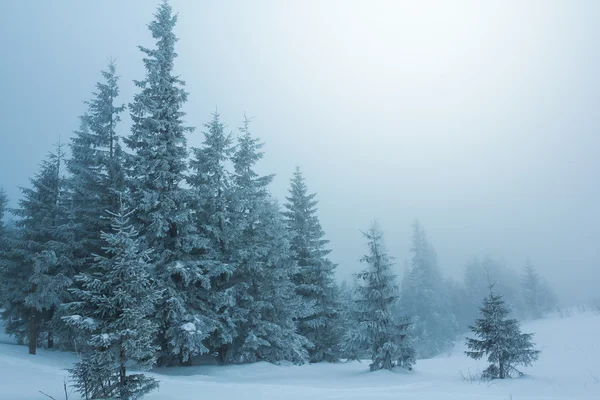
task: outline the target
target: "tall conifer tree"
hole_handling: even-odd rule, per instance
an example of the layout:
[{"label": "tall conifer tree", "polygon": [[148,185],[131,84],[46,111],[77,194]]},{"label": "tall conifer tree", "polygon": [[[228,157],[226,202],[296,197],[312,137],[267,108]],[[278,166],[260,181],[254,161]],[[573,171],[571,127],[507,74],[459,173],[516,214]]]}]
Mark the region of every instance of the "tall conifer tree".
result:
[{"label": "tall conifer tree", "polygon": [[317,208],[316,193],[309,194],[304,178],[298,167],[292,179],[284,214],[290,232],[291,248],[298,268],[294,278],[297,292],[304,301],[309,310],[306,316],[299,319],[299,333],[311,341],[310,358],[311,362],[328,361],[334,361],[339,357],[336,353],[340,332],[336,332],[338,313],[335,300],[335,292],[334,273],[336,265],[331,262],[326,256],[331,252],[326,247],[329,241],[324,238],[324,233],[317,215]]},{"label": "tall conifer tree", "polygon": [[219,114],[215,112],[211,121],[205,125],[203,147],[193,149],[194,155],[190,163],[191,174],[187,179],[195,194],[194,219],[199,233],[209,241],[202,257],[204,272],[210,280],[210,291],[205,291],[202,301],[208,306],[216,329],[212,333],[207,343],[211,352],[217,353],[221,361],[225,362],[229,345],[233,340],[235,327],[231,317],[231,306],[233,302],[230,279],[235,270],[235,266],[231,259],[231,237],[233,233],[231,226],[231,176],[227,168],[233,149],[231,135],[225,132],[225,125],[221,122]]},{"label": "tall conifer tree", "polygon": [[262,157],[262,143],[249,132],[249,119],[245,119],[233,158],[234,171],[232,182],[231,223],[235,233],[231,236],[231,256],[236,268],[230,280],[231,292],[235,300],[228,311],[236,328],[235,334],[226,361],[236,363],[262,361],[277,362],[284,360],[301,363],[307,358],[306,348],[309,342],[296,332],[296,319],[301,311],[302,301],[295,292],[292,280],[295,268],[290,249],[286,227],[277,205],[270,197],[267,188],[274,175],[259,176],[254,169],[255,165]]},{"label": "tall conifer tree", "polygon": [[410,267],[403,280],[400,303],[400,312],[412,318],[414,323],[414,331],[415,347],[420,357],[431,357],[450,347],[455,336],[458,332],[458,324],[450,308],[450,302],[447,297],[441,272],[437,263],[437,256],[433,247],[428,240],[425,231],[419,222],[415,221],[413,225],[412,245],[411,249],[412,257]]},{"label": "tall conifer tree", "polygon": [[105,211],[118,209],[118,194],[124,191],[124,175],[122,154],[119,138],[115,131],[120,120],[120,115],[124,110],[124,106],[115,104],[119,91],[115,64],[110,62],[106,71],[102,71],[103,81],[97,83],[92,99],[86,102],[87,112],[81,119],[81,127],[75,134],[70,145],[72,156],[66,164],[71,175],[69,181],[78,235],[77,239],[81,241],[83,252],[80,256],[85,258],[89,264],[92,260],[92,254],[100,254],[102,250],[101,232],[110,231],[110,220],[105,217]]},{"label": "tall conifer tree", "polygon": [[129,107],[133,124],[130,135],[124,141],[132,151],[127,163],[129,194],[129,203],[134,212],[131,219],[140,234],[142,248],[153,250],[151,262],[154,276],[164,290],[156,317],[159,322],[160,364],[188,362],[193,355],[208,351],[202,342],[212,329],[207,323],[204,311],[195,298],[197,290],[207,285],[198,257],[205,251],[206,242],[197,234],[192,218],[193,195],[184,185],[187,163],[186,133],[194,130],[184,125],[182,107],[187,99],[183,81],[173,73],[177,38],[173,32],[177,18],[168,2],[164,0],[159,6],[154,19],[149,25],[149,29],[156,42],[156,48],[139,47],[145,56],[143,60],[147,72],[144,80],[134,82],[140,90]]},{"label": "tall conifer tree", "polygon": [[64,162],[64,154],[59,144],[56,154],[51,152],[48,158],[42,162],[39,173],[31,180],[32,188],[22,188],[23,196],[14,214],[21,218],[16,222],[20,232],[11,244],[11,248],[6,257],[7,262],[4,272],[5,285],[7,290],[3,316],[8,322],[6,327],[8,332],[17,336],[20,341],[28,341],[30,354],[35,354],[38,340],[45,337],[49,347],[53,346],[52,320],[57,307],[68,298],[66,288],[70,286],[77,271],[73,257],[74,245],[72,218],[61,170]]}]

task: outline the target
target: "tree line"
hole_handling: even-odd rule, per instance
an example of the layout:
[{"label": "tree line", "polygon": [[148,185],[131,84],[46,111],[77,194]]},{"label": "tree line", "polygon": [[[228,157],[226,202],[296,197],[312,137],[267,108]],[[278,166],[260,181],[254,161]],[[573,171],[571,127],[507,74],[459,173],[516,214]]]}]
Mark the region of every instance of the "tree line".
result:
[{"label": "tree line", "polygon": [[[204,140],[200,148],[188,148],[186,136],[195,130],[185,124],[182,108],[188,97],[184,81],[174,74],[177,17],[167,1],[160,4],[148,29],[156,42],[154,48],[140,47],[146,72],[143,80],[135,81],[138,91],[129,105],[118,104],[119,88],[115,63],[109,63],[67,148],[60,144],[41,164],[15,209],[7,210],[6,195],[0,190],[0,221],[8,210],[16,217],[13,225],[0,223],[0,307],[6,331],[28,346],[33,355],[39,345],[79,351],[81,359],[71,370],[77,388],[87,398],[109,397],[137,398],[157,387],[157,382],[141,373],[128,373],[126,366],[134,363],[140,371],[155,366],[191,365],[195,355],[208,354],[225,364],[290,361],[296,363],[372,358],[371,370],[399,366],[411,369],[417,357],[430,357],[447,349],[475,318],[490,275],[497,283],[496,288],[520,314],[538,318],[554,306],[553,293],[529,263],[521,281],[489,258],[471,261],[466,267],[464,284],[443,278],[434,249],[418,221],[413,227],[410,267],[400,283],[377,223],[364,232],[367,248],[363,270],[352,283],[339,285],[335,281],[336,266],[329,258],[330,249],[317,215],[316,194],[310,192],[299,168],[295,171],[283,206],[268,191],[274,175],[259,175],[255,168],[263,156],[261,140],[252,133],[250,120],[244,117],[236,135],[228,132],[218,112],[202,128]],[[118,137],[116,128],[126,110],[133,120],[129,136]]]}]

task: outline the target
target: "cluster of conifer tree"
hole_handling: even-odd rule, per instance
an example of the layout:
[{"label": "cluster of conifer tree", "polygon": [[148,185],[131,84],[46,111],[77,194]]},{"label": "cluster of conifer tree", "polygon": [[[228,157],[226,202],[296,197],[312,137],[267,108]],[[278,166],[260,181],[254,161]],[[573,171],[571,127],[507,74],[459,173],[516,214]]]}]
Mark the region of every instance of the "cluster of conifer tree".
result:
[{"label": "cluster of conifer tree", "polygon": [[[299,169],[294,173],[286,202],[281,207],[268,191],[273,175],[260,176],[255,169],[263,155],[260,140],[251,133],[251,121],[244,118],[236,136],[229,133],[217,112],[204,127],[202,147],[189,149],[185,138],[195,130],[185,124],[182,109],[187,97],[183,81],[173,73],[177,38],[173,32],[177,19],[167,1],[161,4],[148,28],[157,44],[152,48],[141,47],[146,73],[142,80],[135,81],[138,91],[128,106],[117,104],[119,89],[115,64],[110,63],[96,88],[66,153],[61,144],[42,163],[29,188],[23,188],[13,226],[0,225],[0,307],[7,332],[28,344],[33,355],[39,345],[79,351],[81,358],[71,371],[78,388],[87,398],[110,397],[137,398],[157,387],[157,382],[142,374],[128,374],[125,367],[133,362],[139,371],[153,366],[190,365],[196,355],[209,354],[223,363],[335,361],[341,358],[372,358],[371,370],[399,366],[411,369],[417,356],[428,357],[447,349],[474,318],[481,299],[481,271],[497,271],[491,260],[475,261],[468,266],[464,286],[443,279],[434,250],[420,224],[414,223],[411,265],[400,285],[377,224],[364,233],[368,251],[362,260],[365,266],[351,287],[334,283],[335,270],[317,214],[315,195],[310,193]],[[533,318],[550,308],[551,296],[532,266],[526,267],[525,300]],[[124,111],[133,119],[130,134],[119,138],[116,130]],[[0,190],[0,222],[6,210],[7,198]],[[512,285],[501,290],[510,299]]]}]

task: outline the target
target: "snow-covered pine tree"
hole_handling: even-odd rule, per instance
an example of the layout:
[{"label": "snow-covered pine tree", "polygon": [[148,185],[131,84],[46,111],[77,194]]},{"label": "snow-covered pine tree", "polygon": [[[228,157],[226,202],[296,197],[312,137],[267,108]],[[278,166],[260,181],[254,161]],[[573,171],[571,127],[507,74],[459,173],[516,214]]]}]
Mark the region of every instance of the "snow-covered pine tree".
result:
[{"label": "snow-covered pine tree", "polygon": [[161,347],[159,361],[160,365],[189,362],[191,356],[208,351],[203,343],[211,329],[205,317],[206,311],[196,297],[197,290],[209,284],[203,275],[199,259],[205,249],[206,241],[197,234],[192,217],[193,200],[191,191],[183,187],[187,165],[186,133],[194,130],[184,125],[182,107],[187,98],[187,93],[183,88],[184,82],[173,74],[176,37],[173,31],[177,18],[167,1],[163,1],[159,6],[154,19],[149,25],[149,29],[156,42],[156,49],[140,47],[145,56],[143,60],[146,70],[146,79],[134,82],[140,90],[129,107],[133,124],[130,136],[123,139],[133,154],[128,155],[126,165],[129,190],[128,202],[135,211],[132,217],[133,226],[140,232],[142,249],[152,249],[151,262],[153,269],[153,276],[164,291],[155,317],[160,321],[158,339]]},{"label": "snow-covered pine tree", "polygon": [[240,330],[237,336],[236,348],[231,358],[232,362],[250,362],[262,360],[275,363],[284,360],[299,364],[304,363],[308,358],[307,348],[311,343],[297,332],[297,317],[303,315],[304,305],[302,300],[295,292],[292,277],[295,271],[295,266],[290,249],[287,230],[281,214],[281,209],[274,200],[257,203],[257,208],[252,213],[253,219],[243,232],[243,236],[246,242],[244,246],[237,249],[240,271],[250,278],[243,290],[246,294],[238,304],[239,310],[246,314],[244,324],[239,323]]},{"label": "snow-covered pine tree", "polygon": [[146,370],[155,364],[157,347],[152,345],[156,336],[157,326],[153,319],[157,302],[161,296],[161,291],[150,277],[148,260],[150,251],[141,250],[138,234],[128,220],[130,214],[121,206],[117,213],[110,213],[112,220],[112,233],[101,233],[107,245],[103,248],[105,256],[97,256],[89,271],[76,277],[82,288],[71,288],[76,301],[64,305],[68,315],[64,319],[66,323],[81,331],[87,338],[86,346],[82,350],[81,359],[70,371],[78,392],[86,398],[103,398],[138,399],[158,387],[158,382],[142,374],[127,374],[127,368],[132,362],[137,369]]},{"label": "snow-covered pine tree", "polygon": [[231,204],[231,177],[226,165],[230,160],[233,151],[231,135],[225,132],[225,125],[221,122],[219,114],[215,112],[211,121],[205,125],[203,148],[193,148],[194,156],[190,163],[191,174],[187,179],[195,194],[194,219],[199,233],[209,241],[202,259],[204,272],[210,279],[210,291],[205,291],[203,301],[210,307],[216,328],[211,335],[207,343],[211,352],[217,355],[221,362],[225,362],[229,345],[232,341],[235,329],[231,316],[231,308],[234,304],[229,281],[236,268],[231,261],[231,248],[230,244],[232,232],[230,212]]},{"label": "snow-covered pine tree", "polygon": [[60,144],[56,153],[50,153],[48,159],[43,161],[39,173],[31,180],[32,188],[22,188],[23,197],[19,202],[20,208],[12,211],[19,219],[16,224],[19,230],[17,237],[12,240],[6,255],[3,281],[6,289],[3,317],[7,322],[6,327],[7,332],[16,336],[20,342],[28,341],[30,354],[35,354],[38,341],[45,338],[49,347],[53,347],[54,339],[51,323],[57,306],[68,298],[66,288],[70,286],[76,271],[73,259],[74,245],[72,230],[72,221],[65,190],[64,179],[60,173],[65,158]]},{"label": "snow-covered pine tree", "polygon": [[9,247],[9,239],[7,231],[5,227],[4,217],[5,215],[8,203],[8,199],[4,190],[1,186],[0,188],[0,309],[2,309],[2,305],[5,300],[5,295],[7,290],[5,287],[5,278],[7,275],[6,271],[9,267],[9,260],[7,259]]},{"label": "snow-covered pine tree", "polygon": [[466,338],[466,344],[469,350],[465,352],[470,358],[479,359],[487,355],[487,361],[491,363],[487,369],[482,372],[482,378],[499,379],[511,378],[511,374],[523,375],[514,367],[518,365],[530,366],[538,358],[540,351],[533,348],[532,338],[533,334],[520,332],[519,320],[508,318],[511,311],[510,307],[506,304],[501,295],[494,292],[493,285],[489,285],[490,293],[484,300],[483,306],[480,310],[481,316],[470,329],[477,338]]},{"label": "snow-covered pine tree", "polygon": [[415,353],[412,347],[409,332],[411,324],[408,318],[398,318],[392,309],[399,297],[399,289],[395,282],[396,276],[392,270],[393,265],[383,242],[383,234],[377,224],[373,223],[369,230],[363,234],[368,241],[369,252],[360,260],[368,264],[366,268],[356,275],[358,283],[355,301],[357,326],[352,329],[346,337],[347,349],[349,353],[359,355],[363,352],[370,353],[372,361],[370,367],[371,371],[382,369],[390,369],[399,366],[410,369],[415,362]]},{"label": "snow-covered pine tree", "polygon": [[278,207],[271,199],[267,189],[274,175],[260,176],[254,171],[255,164],[264,156],[261,150],[263,145],[258,138],[253,138],[249,130],[249,120],[245,119],[233,158],[234,170],[232,182],[231,224],[234,234],[230,237],[231,259],[237,266],[229,282],[235,301],[227,311],[235,325],[235,333],[225,361],[232,363],[243,363],[260,361],[277,362],[284,360],[300,363],[305,362],[308,341],[296,332],[296,319],[302,301],[296,294],[291,279],[294,269],[285,225]]},{"label": "snow-covered pine tree", "polygon": [[414,323],[414,331],[415,347],[418,355],[425,358],[433,356],[450,347],[455,336],[458,332],[458,325],[454,316],[451,312],[449,301],[446,295],[441,272],[437,263],[437,255],[428,240],[425,232],[418,220],[413,223],[412,246],[411,250],[412,256],[410,267],[403,280],[400,303],[400,309],[403,314],[411,317]]},{"label": "snow-covered pine tree", "polygon": [[124,106],[115,104],[119,91],[115,64],[111,60],[106,71],[101,71],[104,81],[96,83],[96,89],[91,100],[85,102],[88,111],[81,118],[81,127],[75,134],[70,145],[72,157],[66,163],[71,176],[68,183],[72,194],[72,200],[78,233],[76,239],[81,241],[82,253],[80,257],[85,258],[87,263],[92,263],[92,254],[101,254],[102,248],[101,232],[110,230],[110,220],[105,217],[105,210],[114,210],[118,208],[118,194],[124,190],[124,171],[122,165],[122,153],[116,131]]},{"label": "snow-covered pine tree", "polygon": [[556,304],[556,296],[545,281],[540,277],[535,268],[528,259],[523,270],[523,274],[521,283],[522,285],[523,300],[527,317],[535,319],[540,318],[545,314],[555,308]]},{"label": "snow-covered pine tree", "polygon": [[310,362],[335,361],[339,358],[337,352],[340,336],[338,319],[338,307],[336,306],[334,274],[336,266],[326,257],[331,251],[325,247],[330,242],[323,238],[325,234],[320,224],[317,214],[317,207],[316,194],[309,194],[304,178],[298,166],[291,181],[284,214],[291,236],[291,246],[298,269],[294,277],[297,292],[305,302],[306,306],[312,308],[305,317],[299,319],[299,333],[311,341],[313,345],[309,350]]},{"label": "snow-covered pine tree", "polygon": [[528,316],[531,318],[539,318],[543,316],[542,306],[540,303],[541,284],[539,275],[529,260],[527,260],[523,271],[522,284],[523,296]]},{"label": "snow-covered pine tree", "polygon": [[445,292],[449,302],[450,312],[455,317],[458,327],[459,332],[465,332],[470,324],[472,323],[473,317],[471,310],[471,304],[469,295],[461,283],[449,277],[445,282]]},{"label": "snow-covered pine tree", "polygon": [[8,199],[4,190],[1,186],[0,188],[0,241],[5,237],[6,231],[5,233],[4,218],[5,214],[7,205],[8,203]]}]

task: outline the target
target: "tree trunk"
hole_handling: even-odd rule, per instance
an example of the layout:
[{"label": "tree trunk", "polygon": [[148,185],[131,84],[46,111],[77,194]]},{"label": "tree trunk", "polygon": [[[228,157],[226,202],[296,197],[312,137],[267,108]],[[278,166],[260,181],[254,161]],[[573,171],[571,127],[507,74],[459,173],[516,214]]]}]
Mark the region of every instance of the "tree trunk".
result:
[{"label": "tree trunk", "polygon": [[53,334],[51,328],[48,333],[48,335],[47,344],[49,349],[53,348],[54,344]]},{"label": "tree trunk", "polygon": [[29,322],[29,354],[34,355],[36,354],[37,344],[37,311],[35,307],[31,307],[30,311]]},{"label": "tree trunk", "polygon": [[225,364],[227,349],[228,351],[228,346],[225,344],[221,346],[219,350],[219,360],[221,364]]},{"label": "tree trunk", "polygon": [[180,362],[181,366],[191,367],[192,365],[192,358],[191,356],[185,361],[181,360]]}]

